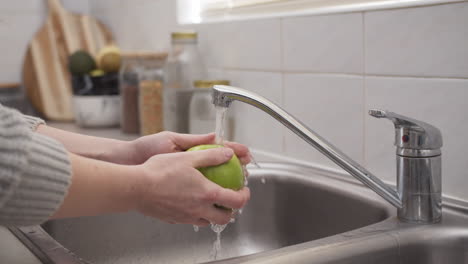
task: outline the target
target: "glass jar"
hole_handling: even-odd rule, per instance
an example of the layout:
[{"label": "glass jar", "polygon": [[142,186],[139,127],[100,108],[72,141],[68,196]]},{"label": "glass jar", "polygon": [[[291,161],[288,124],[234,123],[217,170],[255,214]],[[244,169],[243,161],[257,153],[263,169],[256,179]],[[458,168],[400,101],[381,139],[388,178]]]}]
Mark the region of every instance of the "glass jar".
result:
[{"label": "glass jar", "polygon": [[163,131],[163,67],[168,54],[165,53],[149,53],[142,56],[142,69],[139,75],[139,107],[140,129],[140,133],[143,135],[147,135],[157,133]]},{"label": "glass jar", "polygon": [[[214,132],[216,124],[216,109],[212,102],[211,89],[214,85],[229,85],[229,81],[225,80],[199,80],[194,82],[195,89],[192,96],[189,108],[189,132],[193,134],[202,134]],[[229,140],[231,140],[233,124],[232,123],[232,118],[226,116],[224,122],[225,127],[224,129],[225,133],[224,137]]]},{"label": "glass jar", "polygon": [[119,73],[119,89],[121,96],[121,130],[126,133],[139,133],[140,128],[139,119],[139,111],[138,107],[139,89],[138,87],[139,83],[138,76],[142,66],[139,54],[135,53],[129,53],[125,54],[122,54],[122,66]]},{"label": "glass jar", "polygon": [[196,80],[204,80],[207,76],[207,72],[203,61],[197,46],[197,33],[193,32],[174,32],[171,36],[172,41],[171,48],[164,72],[165,76],[165,86],[163,91],[164,105],[163,103],[164,125],[164,129],[167,130],[182,133],[189,133],[188,122],[190,100],[193,92],[193,82]]}]

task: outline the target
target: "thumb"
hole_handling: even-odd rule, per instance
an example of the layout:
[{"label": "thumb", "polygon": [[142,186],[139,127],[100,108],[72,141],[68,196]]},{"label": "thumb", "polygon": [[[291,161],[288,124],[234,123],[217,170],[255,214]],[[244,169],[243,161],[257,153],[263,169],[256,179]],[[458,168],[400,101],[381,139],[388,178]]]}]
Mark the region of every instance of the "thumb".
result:
[{"label": "thumb", "polygon": [[230,160],[234,153],[232,149],[223,147],[218,147],[220,148],[215,148],[203,150],[191,151],[183,153],[189,160],[193,167],[197,168],[220,165]]}]

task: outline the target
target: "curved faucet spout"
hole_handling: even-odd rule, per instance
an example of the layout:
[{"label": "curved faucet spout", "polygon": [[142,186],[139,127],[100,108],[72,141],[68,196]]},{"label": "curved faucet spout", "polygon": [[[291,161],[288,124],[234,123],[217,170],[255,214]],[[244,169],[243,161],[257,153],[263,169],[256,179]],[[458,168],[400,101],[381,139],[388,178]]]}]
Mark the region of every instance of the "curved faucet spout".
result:
[{"label": "curved faucet spout", "polygon": [[402,202],[397,191],[387,185],[382,181],[357,163],[304,124],[277,105],[261,96],[243,89],[230,86],[218,85],[213,86],[213,104],[218,106],[229,107],[233,100],[237,100],[249,104],[262,110],[280,122],[335,163],[378,194],[394,206],[400,209],[402,208]]}]

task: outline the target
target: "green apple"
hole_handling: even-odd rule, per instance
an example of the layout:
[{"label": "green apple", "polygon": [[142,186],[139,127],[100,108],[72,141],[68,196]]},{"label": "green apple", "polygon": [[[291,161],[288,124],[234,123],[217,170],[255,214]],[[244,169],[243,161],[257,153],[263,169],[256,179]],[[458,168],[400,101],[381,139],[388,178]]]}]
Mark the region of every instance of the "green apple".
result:
[{"label": "green apple", "polygon": [[[236,190],[240,190],[244,185],[244,180],[243,169],[238,157],[234,154],[231,159],[227,162],[220,165],[207,167],[199,168],[198,169],[205,177],[219,185],[225,188]],[[221,145],[210,144],[212,145],[202,145],[194,146],[186,151],[193,151],[209,149],[213,148],[224,147]]]}]

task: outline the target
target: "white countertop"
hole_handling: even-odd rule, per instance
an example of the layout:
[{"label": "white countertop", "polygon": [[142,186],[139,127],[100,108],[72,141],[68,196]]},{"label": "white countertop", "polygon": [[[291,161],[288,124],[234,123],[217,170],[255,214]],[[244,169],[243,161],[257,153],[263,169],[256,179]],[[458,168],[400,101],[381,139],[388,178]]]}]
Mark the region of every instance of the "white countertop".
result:
[{"label": "white countertop", "polygon": [[40,264],[42,263],[24,244],[5,227],[0,226],[0,262],[3,263],[33,264]]}]

